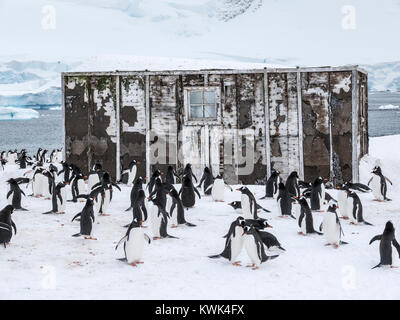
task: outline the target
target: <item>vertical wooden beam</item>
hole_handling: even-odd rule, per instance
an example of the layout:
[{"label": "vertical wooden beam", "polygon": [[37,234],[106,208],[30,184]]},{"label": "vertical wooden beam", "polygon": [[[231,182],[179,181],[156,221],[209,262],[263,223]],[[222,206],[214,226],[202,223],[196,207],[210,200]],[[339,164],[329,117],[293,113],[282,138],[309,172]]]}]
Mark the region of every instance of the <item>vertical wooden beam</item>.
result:
[{"label": "vertical wooden beam", "polygon": [[297,92],[298,114],[298,131],[299,157],[299,175],[302,179],[306,179],[304,177],[304,164],[303,143],[303,122],[302,101],[302,89],[301,72],[297,70]]},{"label": "vertical wooden beam", "polygon": [[120,107],[121,99],[120,95],[121,93],[120,80],[120,76],[117,75],[116,78],[116,140],[117,138],[116,147],[116,177],[118,182],[121,178],[121,172],[120,147]]},{"label": "vertical wooden beam", "polygon": [[269,92],[268,85],[269,87],[268,76],[268,72],[264,72],[264,96],[265,122],[265,133],[266,157],[267,179],[270,177],[271,173],[271,154],[270,135],[270,127],[269,106]]},{"label": "vertical wooden beam", "polygon": [[145,111],[146,117],[146,176],[149,180],[151,175],[150,169],[151,171],[150,156],[150,139],[151,121],[150,116],[151,118],[150,109],[150,82],[149,75],[146,75],[145,80],[145,105],[146,113]]},{"label": "vertical wooden beam", "polygon": [[352,179],[353,183],[359,182],[359,172],[358,151],[358,103],[358,74],[357,70],[353,70],[352,73]]},{"label": "vertical wooden beam", "polygon": [[62,98],[62,118],[63,128],[62,132],[63,150],[63,161],[66,161],[66,118],[65,111],[66,113],[65,102],[65,80],[66,76],[64,75],[63,74],[61,78]]}]

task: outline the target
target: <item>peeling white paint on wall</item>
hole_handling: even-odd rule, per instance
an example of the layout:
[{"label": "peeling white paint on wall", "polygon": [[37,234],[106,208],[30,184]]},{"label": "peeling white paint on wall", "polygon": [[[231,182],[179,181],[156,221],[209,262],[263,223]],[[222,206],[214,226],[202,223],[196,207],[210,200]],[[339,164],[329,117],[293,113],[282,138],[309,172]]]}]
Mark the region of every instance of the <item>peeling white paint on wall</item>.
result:
[{"label": "peeling white paint on wall", "polygon": [[113,99],[112,98],[113,94],[109,87],[108,87],[101,91],[96,88],[93,92],[93,99],[96,106],[96,110],[99,111],[103,108],[105,111],[104,115],[109,117],[110,121],[109,126],[105,129],[110,138],[113,143],[117,143],[117,139],[116,112],[114,105]]}]

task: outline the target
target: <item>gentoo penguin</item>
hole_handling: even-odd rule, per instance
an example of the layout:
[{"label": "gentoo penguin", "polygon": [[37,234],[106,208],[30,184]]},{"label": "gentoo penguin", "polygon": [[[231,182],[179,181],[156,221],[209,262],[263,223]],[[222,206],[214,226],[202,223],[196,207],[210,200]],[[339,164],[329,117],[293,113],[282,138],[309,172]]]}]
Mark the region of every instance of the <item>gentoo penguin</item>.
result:
[{"label": "gentoo penguin", "polygon": [[209,168],[205,166],[204,170],[203,175],[201,179],[197,188],[201,188],[202,183],[203,185],[203,191],[205,195],[211,195],[211,189],[209,189],[209,186],[213,184],[214,180],[214,178]]},{"label": "gentoo penguin", "polygon": [[183,178],[182,185],[181,190],[180,188],[179,194],[181,197],[182,203],[185,208],[193,208],[196,202],[195,193],[196,193],[200,200],[201,198],[199,191],[193,186],[192,180],[189,176],[185,175]]},{"label": "gentoo penguin", "polygon": [[46,200],[50,200],[53,189],[53,188],[55,185],[54,177],[52,173],[46,170],[43,170],[42,173],[45,178],[44,177],[43,183],[42,195]]},{"label": "gentoo penguin", "polygon": [[21,198],[22,198],[21,194],[25,195],[26,196],[24,192],[20,189],[19,185],[15,179],[10,179],[6,182],[9,184],[10,188],[9,192],[7,194],[7,198],[10,205],[12,205],[15,210],[17,210],[28,211],[28,210],[22,207],[21,204]]},{"label": "gentoo penguin", "polygon": [[375,200],[380,202],[387,201],[392,201],[386,197],[387,193],[387,185],[386,181],[387,181],[392,185],[393,185],[391,181],[386,177],[382,174],[382,171],[380,167],[375,167],[372,172],[373,176],[368,183],[368,187],[372,181],[372,192],[375,198]]},{"label": "gentoo penguin", "polygon": [[142,177],[138,177],[140,178],[137,178],[131,190],[130,197],[130,207],[124,211],[128,211],[132,209],[134,205],[137,200],[137,197],[140,190],[143,190],[143,186],[144,180]]},{"label": "gentoo penguin", "polygon": [[36,168],[33,175],[32,182],[33,192],[33,196],[37,198],[39,197],[43,197],[46,189],[48,188],[48,178],[44,175],[45,169],[39,166],[36,167]]},{"label": "gentoo penguin", "polygon": [[117,259],[121,261],[126,261],[129,265],[133,266],[137,266],[137,264],[142,264],[141,259],[143,255],[144,246],[146,242],[149,244],[151,243],[149,236],[144,233],[141,227],[141,223],[135,218],[130,225],[125,235],[118,243],[115,248],[116,251],[121,243],[125,244],[124,245],[124,250],[125,258]]},{"label": "gentoo penguin", "polygon": [[56,151],[57,150],[53,149],[49,157],[49,162],[52,163],[52,164],[56,162]]},{"label": "gentoo penguin", "polygon": [[[96,208],[100,216],[109,216],[106,213],[112,200],[113,192],[115,186],[120,192],[121,189],[116,183],[112,182],[111,178],[108,172],[105,172],[102,177],[101,181],[93,186],[92,192],[96,194],[95,200]],[[100,194],[100,199],[99,197]]]},{"label": "gentoo penguin", "polygon": [[297,219],[293,216],[292,211],[292,202],[293,202],[292,198],[288,192],[287,189],[283,183],[279,183],[279,193],[277,199],[278,212],[281,214],[281,217],[290,217],[294,219]]},{"label": "gentoo penguin", "polygon": [[300,188],[298,183],[299,179],[298,173],[295,171],[289,175],[289,176],[286,182],[286,183],[285,187],[290,196],[293,196],[300,197]]},{"label": "gentoo penguin", "polygon": [[193,173],[192,169],[192,165],[189,163],[185,166],[182,176],[188,176],[191,180],[193,176],[194,180],[195,178],[196,184],[198,181],[196,177]]},{"label": "gentoo penguin", "polygon": [[12,229],[14,229],[14,233],[16,234],[17,233],[17,229],[15,224],[12,220],[11,215],[12,214],[14,209],[12,205],[8,205],[0,211],[0,244],[3,244],[4,248],[6,248],[6,245],[10,243],[12,236]]},{"label": "gentoo penguin", "polygon": [[78,197],[83,198],[87,198],[86,203],[84,207],[81,212],[74,216],[74,217],[71,222],[73,222],[76,218],[80,217],[80,232],[72,236],[75,237],[84,236],[85,239],[93,240],[97,240],[98,239],[92,237],[91,235],[92,229],[92,225],[95,221],[93,206],[94,205],[93,198],[89,195],[90,196],[85,195],[81,195]]},{"label": "gentoo penguin", "polygon": [[259,269],[259,266],[264,262],[274,259],[278,257],[277,255],[273,256],[267,256],[265,252],[264,245],[259,234],[255,228],[246,226],[243,233],[244,239],[244,244],[247,253],[252,263],[252,264],[247,266],[255,270]]},{"label": "gentoo penguin", "polygon": [[[75,202],[77,202],[77,197],[80,195],[86,194],[86,191],[85,178],[82,173],[78,173],[76,174],[75,174],[71,184],[72,200],[70,201]],[[88,194],[89,193],[93,190],[88,190]]]},{"label": "gentoo penguin", "polygon": [[176,178],[180,179],[178,175],[175,171],[173,167],[172,166],[168,166],[168,167],[165,179],[165,183],[170,185],[174,185],[176,182]]},{"label": "gentoo penguin", "polygon": [[273,170],[270,177],[267,179],[266,184],[266,194],[261,200],[268,198],[272,198],[278,194],[278,187],[281,181],[281,180],[280,176],[281,172],[276,170]]},{"label": "gentoo penguin", "polygon": [[319,211],[320,210],[322,205],[325,200],[325,188],[322,177],[317,177],[312,185],[311,192],[311,210],[315,211]]},{"label": "gentoo penguin", "polygon": [[147,209],[145,205],[145,193],[143,189],[139,189],[135,198],[135,200],[132,207],[133,221],[137,220],[141,224],[148,220],[146,219],[148,218]]},{"label": "gentoo penguin", "polygon": [[226,237],[225,247],[222,253],[218,255],[209,256],[210,259],[224,258],[228,260],[235,266],[240,266],[240,261],[235,261],[241,252],[243,247],[244,242],[243,233],[243,228],[245,219],[243,217],[239,217],[233,222],[232,222],[228,233]]},{"label": "gentoo penguin", "polygon": [[383,266],[391,266],[393,269],[392,263],[393,259],[392,254],[393,251],[392,244],[398,252],[400,258],[400,246],[395,237],[395,229],[391,221],[387,221],[383,234],[375,236],[376,237],[372,238],[369,244],[371,245],[374,241],[380,240],[380,263],[372,269],[374,269]]},{"label": "gentoo penguin", "polygon": [[43,150],[43,151],[40,158],[40,162],[44,163],[48,162],[46,160],[46,155],[48,151],[49,150]]},{"label": "gentoo penguin", "polygon": [[342,217],[344,220],[348,220],[351,213],[350,214],[347,204],[347,192],[350,191],[346,184],[340,184],[337,186],[338,192],[338,208]]},{"label": "gentoo penguin", "polygon": [[341,236],[344,235],[343,230],[336,212],[337,207],[336,204],[331,204],[328,209],[324,216],[323,221],[321,224],[320,229],[323,233],[327,243],[326,246],[333,245],[337,249],[340,244],[347,244],[341,240]]},{"label": "gentoo penguin", "polygon": [[244,218],[247,219],[256,219],[258,218],[257,211],[257,204],[254,196],[250,190],[246,187],[242,187],[236,190],[241,192],[241,199],[242,213]]},{"label": "gentoo penguin", "polygon": [[100,182],[104,173],[104,171],[101,164],[100,163],[96,163],[88,174],[88,180],[87,178],[88,184],[88,192],[90,193],[92,190],[94,185],[95,185]]},{"label": "gentoo penguin", "polygon": [[26,169],[26,168],[29,163],[29,165],[33,164],[29,161],[30,159],[26,154],[26,152],[23,152],[18,160],[19,166],[20,164],[20,169]]},{"label": "gentoo penguin", "polygon": [[157,240],[165,238],[169,238],[178,239],[168,234],[167,230],[168,222],[168,212],[163,209],[161,204],[159,203],[157,198],[151,198],[150,200],[152,204],[151,211],[151,227],[153,235],[153,240]]},{"label": "gentoo penguin", "polygon": [[322,235],[322,233],[318,232],[314,229],[312,212],[305,197],[304,198],[303,196],[299,198],[295,197],[293,198],[299,203],[301,207],[301,211],[298,222],[298,225],[300,229],[299,235],[303,235],[311,234],[315,233],[319,235]]},{"label": "gentoo penguin", "polygon": [[157,178],[155,183],[153,192],[149,195],[149,200],[154,197],[157,198],[157,201],[161,206],[163,210],[166,210],[167,200],[167,195],[169,192],[172,186],[164,183],[162,183],[160,178]]},{"label": "gentoo penguin", "polygon": [[[238,214],[242,215],[242,206],[241,201],[237,201],[227,204],[232,207],[235,211]],[[258,204],[257,205],[257,211],[263,210],[264,211],[268,213],[272,212],[262,207]]]},{"label": "gentoo penguin", "polygon": [[359,223],[363,223],[363,224],[372,226],[373,225],[369,223],[364,220],[363,215],[363,207],[360,199],[356,193],[352,191],[347,191],[347,205],[351,224],[356,225]]},{"label": "gentoo penguin", "polygon": [[211,189],[211,193],[212,197],[215,202],[224,202],[225,187],[229,188],[231,191],[232,193],[233,191],[233,189],[227,184],[225,182],[222,176],[220,175],[218,175],[214,180],[213,184],[210,185],[207,190],[210,189]]},{"label": "gentoo penguin", "polygon": [[358,191],[365,193],[371,191],[371,189],[367,186],[363,184],[359,183],[355,183],[347,182],[344,184],[350,189]]},{"label": "gentoo penguin", "polygon": [[7,155],[7,163],[11,165],[15,165],[17,160],[17,153],[14,151],[12,151],[10,150]]},{"label": "gentoo penguin", "polygon": [[39,147],[37,151],[36,155],[35,159],[36,157],[36,161],[40,161],[43,149]]},{"label": "gentoo penguin", "polygon": [[267,248],[268,249],[275,247],[281,250],[286,251],[281,245],[276,237],[270,233],[263,231],[266,228],[273,228],[268,223],[266,219],[260,219],[260,218],[256,220],[245,220],[245,226],[252,227],[254,227],[259,234],[262,241]]},{"label": "gentoo penguin", "polygon": [[51,213],[60,214],[65,214],[67,198],[66,189],[65,190],[66,185],[65,182],[61,182],[57,184],[53,190],[52,197],[52,210],[44,213],[42,214],[53,214]]},{"label": "gentoo penguin", "polygon": [[56,162],[61,163],[62,163],[63,159],[62,148],[61,149],[57,149],[56,156]]},{"label": "gentoo penguin", "polygon": [[194,227],[196,226],[192,224],[187,222],[185,218],[184,211],[184,207],[178,193],[176,189],[172,189],[169,193],[169,195],[172,199],[172,204],[170,210],[170,215],[172,224],[172,228],[175,228],[179,226],[177,225],[186,225],[190,227]]},{"label": "gentoo penguin", "polygon": [[62,162],[62,168],[63,168],[59,173],[58,171],[58,176],[64,173],[63,182],[66,182],[64,183],[69,184],[71,180],[71,174],[72,174],[70,166],[65,162]]},{"label": "gentoo penguin", "polygon": [[150,195],[153,191],[154,185],[156,181],[156,180],[158,177],[161,181],[161,176],[162,174],[160,170],[155,170],[152,175],[148,184],[147,183],[147,187]]},{"label": "gentoo penguin", "polygon": [[132,161],[131,161],[127,169],[123,170],[122,175],[121,182],[127,184],[127,186],[132,187],[133,184],[136,178],[137,169],[137,165],[141,163],[134,160]]}]

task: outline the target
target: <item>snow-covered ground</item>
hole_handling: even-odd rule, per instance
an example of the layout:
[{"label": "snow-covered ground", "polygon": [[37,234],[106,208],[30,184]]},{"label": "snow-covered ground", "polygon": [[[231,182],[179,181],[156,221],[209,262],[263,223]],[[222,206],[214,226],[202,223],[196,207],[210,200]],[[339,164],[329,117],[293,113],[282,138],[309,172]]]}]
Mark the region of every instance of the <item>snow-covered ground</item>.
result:
[{"label": "snow-covered ground", "polygon": [[[220,253],[224,245],[223,235],[227,232],[230,224],[237,216],[227,203],[234,200],[240,200],[240,192],[226,191],[226,203],[213,203],[209,197],[203,197],[186,215],[188,221],[197,224],[196,228],[183,227],[169,229],[169,233],[180,238],[154,241],[145,249],[143,266],[132,267],[115,259],[123,256],[122,248],[116,252],[114,248],[117,242],[125,233],[123,226],[131,221],[131,213],[124,210],[129,206],[129,188],[122,185],[122,193],[116,191],[109,211],[110,217],[96,217],[93,235],[99,239],[95,241],[70,237],[79,231],[79,222],[71,223],[71,218],[83,208],[83,203],[68,203],[66,215],[41,215],[52,208],[50,201],[36,199],[29,197],[23,198],[23,204],[30,212],[14,212],[13,217],[18,229],[17,235],[12,237],[12,244],[5,249],[1,248],[0,269],[2,273],[1,299],[386,299],[400,299],[398,288],[400,269],[370,269],[379,263],[379,246],[377,242],[369,246],[369,240],[374,236],[382,233],[386,222],[390,220],[400,229],[400,136],[389,136],[370,139],[370,155],[363,159],[360,170],[362,182],[367,183],[372,168],[379,158],[385,175],[391,179],[394,185],[389,188],[388,196],[393,202],[381,203],[374,202],[371,193],[360,194],[365,210],[364,218],[375,226],[352,226],[342,220],[347,245],[336,250],[325,246],[324,238],[316,235],[304,237],[297,234],[298,228],[295,220],[278,218],[275,200],[258,201],[273,213],[259,215],[269,219],[274,228],[271,229],[287,252],[267,252],[268,255],[281,254],[278,258],[261,265],[261,269],[254,271],[245,267],[234,267],[224,259],[212,260],[207,256]],[[24,170],[8,168],[0,174],[0,208],[6,205],[6,178],[22,176]],[[264,187],[252,186],[257,199],[264,195]],[[324,213],[314,213],[314,225],[319,226]],[[245,266],[250,261],[244,249],[239,258]],[[400,262],[396,257],[394,264],[399,266]],[[335,197],[336,191],[328,191]],[[152,237],[150,229],[145,230]]]}]

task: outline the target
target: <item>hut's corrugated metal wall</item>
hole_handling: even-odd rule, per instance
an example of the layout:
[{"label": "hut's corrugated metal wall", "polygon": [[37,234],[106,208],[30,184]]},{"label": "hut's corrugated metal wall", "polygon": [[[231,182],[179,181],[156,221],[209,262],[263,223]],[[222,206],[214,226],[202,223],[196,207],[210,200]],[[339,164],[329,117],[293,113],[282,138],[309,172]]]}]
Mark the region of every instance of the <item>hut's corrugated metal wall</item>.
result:
[{"label": "hut's corrugated metal wall", "polygon": [[[357,179],[353,164],[368,152],[368,100],[367,74],[350,68],[344,70],[307,69],[263,70],[244,72],[213,70],[201,72],[173,72],[79,73],[67,73],[63,74],[65,129],[65,148],[67,162],[75,163],[86,172],[96,161],[100,161],[114,177],[118,177],[117,170],[124,168],[134,159],[140,161],[138,175],[145,176],[156,167],[164,171],[169,163],[179,170],[188,162],[192,163],[197,176],[201,175],[204,165],[210,164],[215,175],[220,169],[229,183],[253,184],[261,181],[272,168],[284,171],[284,179],[292,171],[298,171],[308,182],[319,176],[329,177],[332,181],[339,182]],[[198,88],[216,88],[221,122],[208,125],[204,123],[189,123],[185,117],[185,96],[188,90]],[[241,173],[240,168],[249,164],[243,162],[247,147],[254,143],[253,170],[251,174]],[[246,138],[238,135],[236,130],[247,130]],[[166,148],[166,158],[159,158],[161,148]],[[359,120],[352,121],[355,113]],[[145,135],[151,128],[151,134]],[[146,162],[152,163],[150,168]],[[353,139],[357,140],[353,146]]]}]

